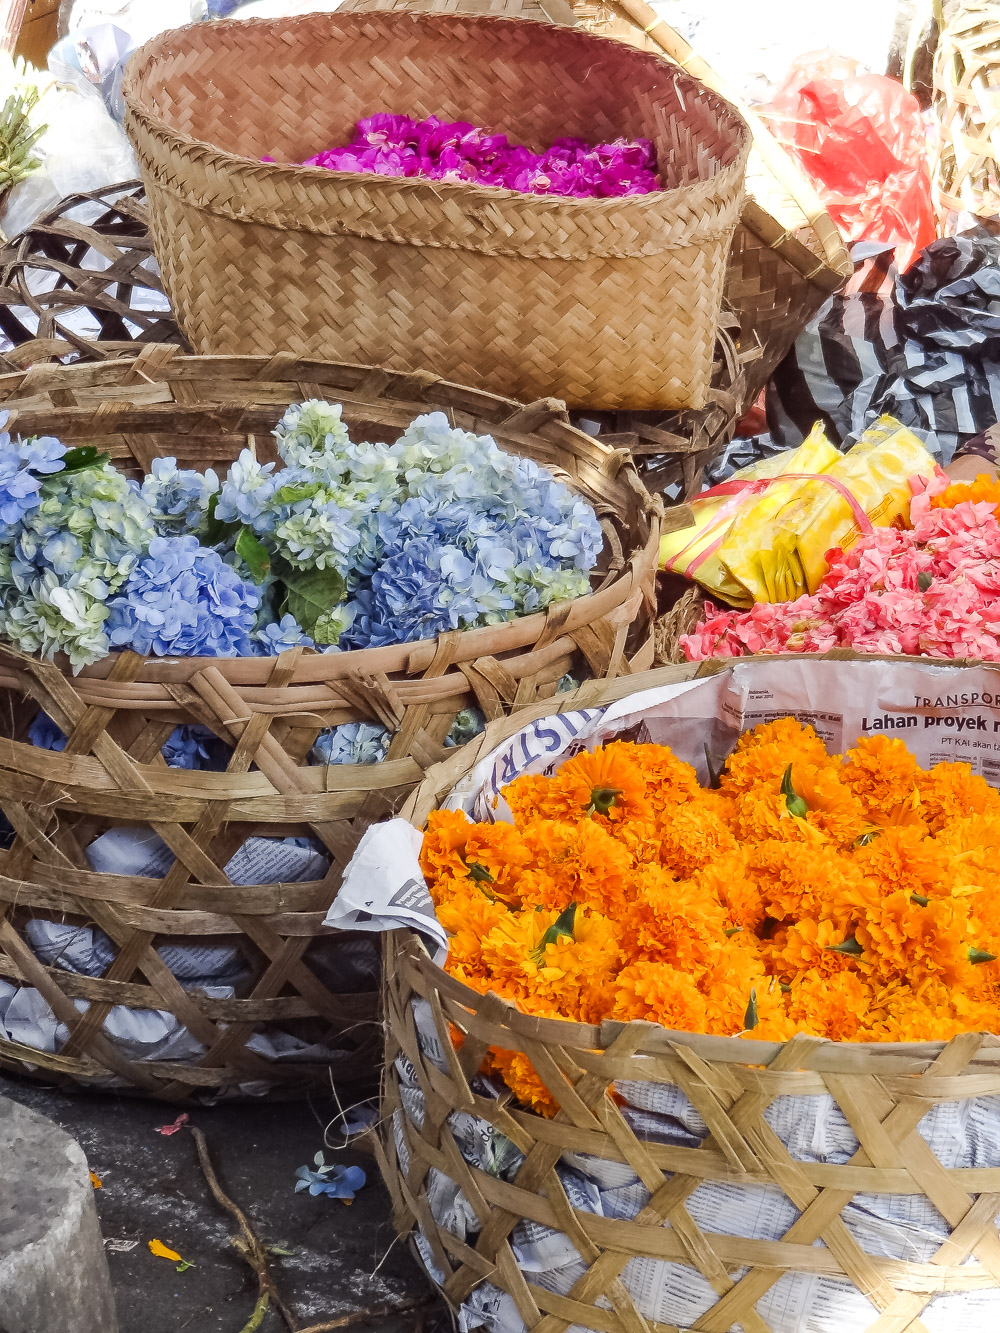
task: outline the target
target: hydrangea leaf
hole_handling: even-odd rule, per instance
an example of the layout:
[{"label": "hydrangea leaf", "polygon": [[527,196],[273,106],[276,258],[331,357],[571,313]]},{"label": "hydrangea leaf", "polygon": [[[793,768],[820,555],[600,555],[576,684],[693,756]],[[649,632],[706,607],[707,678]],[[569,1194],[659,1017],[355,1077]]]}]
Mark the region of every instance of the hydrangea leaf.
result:
[{"label": "hydrangea leaf", "polygon": [[259,584],[263,582],[270,570],[270,555],[266,548],[248,527],[243,527],[238,534],[235,545],[235,551],[247,566],[253,580]]},{"label": "hydrangea leaf", "polygon": [[67,450],[64,456],[64,463],[63,474],[74,473],[102,466],[111,459],[108,453],[99,451],[96,446],[82,446],[74,449]]},{"label": "hydrangea leaf", "polygon": [[333,569],[317,569],[306,571],[288,569],[282,574],[287,593],[286,607],[307,634],[313,634],[321,617],[343,601],[346,591],[345,580],[339,572]]}]

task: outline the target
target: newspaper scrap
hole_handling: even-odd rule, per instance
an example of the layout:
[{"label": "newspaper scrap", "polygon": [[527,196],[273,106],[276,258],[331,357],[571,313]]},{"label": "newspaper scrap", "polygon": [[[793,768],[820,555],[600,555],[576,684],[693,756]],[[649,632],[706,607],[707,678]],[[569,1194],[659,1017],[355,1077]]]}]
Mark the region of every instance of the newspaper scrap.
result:
[{"label": "newspaper scrap", "polygon": [[[1000,787],[1000,670],[903,663],[775,659],[740,663],[718,675],[635,694],[607,707],[537,720],[483,758],[444,804],[477,820],[510,819],[501,788],[523,772],[550,773],[569,757],[622,734],[669,746],[707,781],[706,746],[714,762],[727,756],[741,732],[787,714],[811,724],[833,752],[844,752],[860,735],[901,734],[922,766],[958,760]],[[344,883],[351,909],[335,903],[326,923],[368,929],[416,928],[435,943],[438,962],[447,948],[418,864],[419,835],[401,819],[370,829]],[[818,1275],[787,1273],[757,1301],[757,1312],[775,1333],[863,1333],[881,1313],[852,1283]],[[862,1248],[874,1257],[930,1264],[951,1233],[948,1224],[924,1196],[856,1195],[843,1212],[844,1223]],[[701,1185],[685,1203],[697,1225],[710,1235],[778,1241],[801,1214],[778,1187],[714,1182]],[[985,1096],[938,1104],[922,1120],[919,1131],[946,1168],[1000,1167],[1000,1097]],[[717,1292],[691,1266],[680,1262],[639,1257],[629,1261],[621,1276],[644,1318],[684,1329],[693,1326],[717,1300]],[[858,1140],[831,1096],[778,1097],[764,1115],[793,1158],[804,1162],[845,1163],[857,1151]],[[567,1152],[555,1169],[576,1210],[613,1219],[633,1220],[649,1203],[650,1193],[628,1165]],[[640,1138],[696,1149],[708,1133],[705,1123],[679,1087],[624,1080],[616,1085],[624,1116]],[[588,1269],[567,1235],[552,1228],[522,1220],[510,1237],[518,1263],[531,1285],[566,1296]],[[936,1296],[920,1317],[927,1333],[954,1333],[1000,1325],[1000,1291],[986,1289]],[[520,1154],[484,1122],[463,1112],[449,1120],[465,1161],[512,1181],[520,1168]],[[462,1333],[482,1327],[493,1333],[523,1333],[524,1323],[510,1296],[486,1280],[471,1293],[458,1314]],[[464,1242],[473,1243],[479,1220],[455,1182],[432,1170],[428,1174],[428,1200],[434,1220]],[[419,1130],[424,1118],[424,1095],[411,1064],[398,1058],[401,1103],[392,1129],[405,1171],[402,1114]],[[446,1057],[429,1006],[421,999],[412,1006],[418,1035],[427,1059],[442,1068]],[[441,1283],[427,1238],[418,1232],[415,1243],[430,1276]],[[476,1092],[497,1096],[481,1078]],[[729,1274],[737,1282],[746,1269]]]}]

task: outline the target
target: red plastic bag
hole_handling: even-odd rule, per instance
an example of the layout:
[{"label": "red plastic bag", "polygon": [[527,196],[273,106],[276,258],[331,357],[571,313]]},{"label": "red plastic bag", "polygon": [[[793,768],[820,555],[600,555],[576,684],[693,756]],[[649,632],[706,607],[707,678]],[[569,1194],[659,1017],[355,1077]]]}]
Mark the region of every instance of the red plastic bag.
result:
[{"label": "red plastic bag", "polygon": [[919,251],[937,237],[926,154],[926,133],[917,101],[895,80],[866,71],[854,61],[827,51],[804,56],[795,64],[764,119],[810,177],[834,221],[848,241],[873,240],[896,245],[899,271],[906,270]]}]

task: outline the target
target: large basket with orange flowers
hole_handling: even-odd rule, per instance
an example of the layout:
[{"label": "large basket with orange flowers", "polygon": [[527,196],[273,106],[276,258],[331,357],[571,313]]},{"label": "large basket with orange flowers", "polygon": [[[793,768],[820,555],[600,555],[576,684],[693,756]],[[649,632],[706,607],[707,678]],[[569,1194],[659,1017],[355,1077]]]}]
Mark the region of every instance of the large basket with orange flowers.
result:
[{"label": "large basket with orange flowers", "polygon": [[747,1333],[952,1333],[997,1326],[1000,1304],[1000,962],[1000,794],[990,784],[1000,771],[1000,669],[899,660],[810,658],[666,668],[626,682],[596,683],[567,698],[564,714],[505,722],[428,775],[401,819],[368,834],[340,898],[374,912],[377,926],[418,924],[387,935],[387,1053],[380,1158],[401,1234],[411,1234],[423,1264],[469,1328],[617,1333],[743,1330]]}]

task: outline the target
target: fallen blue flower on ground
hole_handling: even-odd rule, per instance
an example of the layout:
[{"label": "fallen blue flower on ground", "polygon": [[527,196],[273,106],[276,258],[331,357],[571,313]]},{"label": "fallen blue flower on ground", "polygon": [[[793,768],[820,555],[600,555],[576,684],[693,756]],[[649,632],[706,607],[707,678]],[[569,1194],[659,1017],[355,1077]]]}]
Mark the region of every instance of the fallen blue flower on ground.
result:
[{"label": "fallen blue flower on ground", "polygon": [[356,1194],[366,1183],[366,1172],[358,1166],[343,1166],[325,1163],[323,1153],[319,1151],[314,1158],[315,1171],[304,1165],[296,1171],[295,1193],[307,1190],[311,1196],[324,1195],[340,1199],[348,1203],[352,1202]]}]

